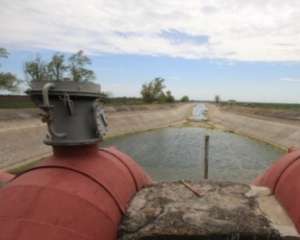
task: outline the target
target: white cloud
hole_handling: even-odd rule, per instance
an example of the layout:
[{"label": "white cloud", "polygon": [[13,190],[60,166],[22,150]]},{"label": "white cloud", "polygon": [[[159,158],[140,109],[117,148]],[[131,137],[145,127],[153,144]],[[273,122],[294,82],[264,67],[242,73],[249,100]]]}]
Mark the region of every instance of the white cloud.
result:
[{"label": "white cloud", "polygon": [[[261,61],[300,61],[300,0],[209,0],[162,0],[74,0],[70,1],[50,0],[31,0],[23,1],[1,0],[0,19],[0,28],[1,32],[0,45],[10,48],[33,49],[49,49],[61,51],[74,51],[80,48],[85,50],[92,54],[114,53],[160,55],[188,58],[209,58],[214,59],[223,58],[232,60]],[[173,40],[160,33],[166,31],[175,31],[191,37],[206,36],[209,40],[206,44],[189,41],[185,38],[175,44]]]}]

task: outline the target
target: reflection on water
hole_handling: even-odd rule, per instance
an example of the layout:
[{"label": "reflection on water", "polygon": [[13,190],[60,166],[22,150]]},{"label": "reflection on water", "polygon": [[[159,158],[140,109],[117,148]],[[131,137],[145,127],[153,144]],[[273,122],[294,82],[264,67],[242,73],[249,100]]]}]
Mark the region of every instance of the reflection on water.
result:
[{"label": "reflection on water", "polygon": [[206,104],[197,104],[194,108],[193,110],[193,114],[192,119],[195,120],[199,121],[204,120],[206,120],[207,119],[205,115],[207,111],[207,109],[205,105]]},{"label": "reflection on water", "polygon": [[177,180],[181,179],[198,180],[203,177],[203,159],[204,137],[206,134],[210,134],[209,169],[209,178],[216,180],[225,180],[245,182],[250,182],[259,174],[263,171],[275,160],[283,153],[281,151],[269,145],[260,143],[250,139],[233,134],[215,130],[210,130],[198,128],[168,128],[164,129],[141,133],[119,137],[105,141],[102,145],[107,146],[114,145],[131,156],[144,167],[147,172],[157,181],[166,180]]}]

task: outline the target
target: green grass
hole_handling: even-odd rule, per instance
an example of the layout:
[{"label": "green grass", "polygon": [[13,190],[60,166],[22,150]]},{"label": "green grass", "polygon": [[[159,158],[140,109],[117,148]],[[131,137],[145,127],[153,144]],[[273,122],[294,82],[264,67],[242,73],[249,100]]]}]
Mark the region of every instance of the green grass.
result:
[{"label": "green grass", "polygon": [[[0,96],[0,109],[13,109],[30,108],[34,108],[36,107],[30,99],[29,97],[23,96]],[[118,97],[114,98],[102,99],[102,101],[105,105],[110,106],[129,105],[141,105],[146,104],[140,98],[128,97]]]},{"label": "green grass", "polygon": [[27,162],[19,164],[14,167],[13,167],[7,171],[9,172],[9,173],[17,175],[25,171],[30,169],[36,165],[40,160],[41,162],[41,159],[37,159],[39,160],[35,160],[31,162]]},{"label": "green grass", "polygon": [[35,107],[33,103],[29,97],[25,95],[0,95],[0,109],[5,109],[10,108],[14,109],[15,108],[33,108]]},{"label": "green grass", "polygon": [[5,101],[6,100],[0,100],[0,109],[14,109],[31,108],[35,108],[35,105],[30,101],[13,101],[9,100]]}]

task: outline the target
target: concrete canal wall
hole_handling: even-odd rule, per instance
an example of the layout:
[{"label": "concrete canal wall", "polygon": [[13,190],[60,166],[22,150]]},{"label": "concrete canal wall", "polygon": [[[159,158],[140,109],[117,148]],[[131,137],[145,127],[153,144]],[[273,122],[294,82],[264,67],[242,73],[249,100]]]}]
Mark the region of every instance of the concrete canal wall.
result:
[{"label": "concrete canal wall", "polygon": [[[50,154],[51,148],[43,144],[43,140],[46,134],[46,127],[39,119],[36,110],[0,110],[0,168],[9,169],[18,165],[34,161]],[[153,105],[131,106],[126,106],[106,107],[107,116],[109,123],[109,131],[106,137],[111,137],[119,135],[159,128],[166,127],[172,124],[183,121],[191,115],[194,104],[175,104],[167,105]]]},{"label": "concrete canal wall", "polygon": [[109,131],[106,137],[111,137],[119,135],[137,132],[153,129],[159,128],[166,127],[170,125],[184,121],[192,114],[194,104],[179,104],[167,107],[163,109],[135,111],[111,112],[109,110],[107,115],[109,124]]},{"label": "concrete canal wall", "polygon": [[223,126],[226,129],[242,135],[244,135],[266,142],[282,148],[286,149],[290,147],[295,147],[300,148],[300,125],[295,125],[281,122],[274,120],[268,120],[260,119],[253,117],[245,116],[220,110],[220,109],[211,104],[208,104],[209,113],[208,114],[209,119],[212,123]]}]

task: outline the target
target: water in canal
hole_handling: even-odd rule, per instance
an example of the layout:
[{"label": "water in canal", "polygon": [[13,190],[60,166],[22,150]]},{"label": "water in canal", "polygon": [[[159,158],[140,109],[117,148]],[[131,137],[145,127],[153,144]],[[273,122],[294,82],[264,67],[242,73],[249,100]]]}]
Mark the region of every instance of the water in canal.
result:
[{"label": "water in canal", "polygon": [[[250,182],[272,164],[284,152],[269,145],[244,137],[234,134],[217,130],[211,130],[203,128],[196,128],[186,127],[184,128],[169,128],[128,135],[108,140],[103,143],[103,146],[109,146],[113,145],[130,155],[134,159],[139,162],[156,181],[166,181],[186,179],[191,180],[198,180],[203,178],[204,141],[205,135],[210,135],[209,164],[209,178],[215,180],[223,180],[245,182]],[[207,109],[205,104],[199,104],[194,107],[192,121],[202,121],[206,119],[206,115]]]},{"label": "water in canal", "polygon": [[197,121],[198,119],[198,121],[207,120],[206,113],[207,113],[207,109],[205,105],[206,104],[198,104],[194,107],[192,115],[192,119]]},{"label": "water in canal", "polygon": [[217,130],[211,130],[199,128],[168,128],[129,135],[116,138],[105,141],[103,145],[107,146],[114,145],[131,156],[144,167],[147,172],[157,181],[186,179],[193,180],[200,180],[203,176],[203,160],[204,138],[206,134],[210,135],[209,168],[209,178],[216,180],[225,180],[245,182],[250,182],[259,174],[263,171],[275,160],[283,153],[281,151],[269,145],[258,142],[245,137]]}]

